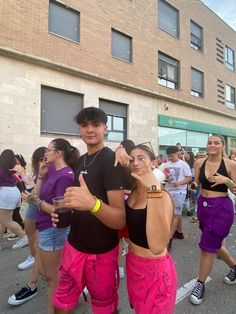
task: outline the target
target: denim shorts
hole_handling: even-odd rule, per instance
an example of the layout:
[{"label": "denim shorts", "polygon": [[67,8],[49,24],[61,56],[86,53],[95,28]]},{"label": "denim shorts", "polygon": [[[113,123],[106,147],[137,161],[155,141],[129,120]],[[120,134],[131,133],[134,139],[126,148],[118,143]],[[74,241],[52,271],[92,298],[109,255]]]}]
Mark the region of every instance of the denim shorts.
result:
[{"label": "denim shorts", "polygon": [[30,220],[34,220],[35,221],[37,211],[37,207],[35,205],[31,204],[29,204],[26,210],[25,217],[26,218]]},{"label": "denim shorts", "polygon": [[53,227],[40,231],[39,232],[39,247],[41,250],[50,252],[53,251],[60,250],[63,248],[68,236],[69,230],[70,232],[70,227],[64,228],[60,228]]},{"label": "denim shorts", "polygon": [[14,210],[15,208],[20,207],[21,207],[21,197],[20,192],[17,187],[11,187],[3,186],[1,187],[0,188],[0,209]]}]

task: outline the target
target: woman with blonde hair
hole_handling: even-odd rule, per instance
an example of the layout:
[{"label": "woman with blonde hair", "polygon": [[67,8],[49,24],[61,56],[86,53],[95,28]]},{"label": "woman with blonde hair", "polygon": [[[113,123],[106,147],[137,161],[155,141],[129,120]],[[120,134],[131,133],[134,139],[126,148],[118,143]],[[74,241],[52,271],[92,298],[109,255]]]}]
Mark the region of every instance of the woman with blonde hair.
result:
[{"label": "woman with blonde hair", "polygon": [[214,253],[218,255],[230,268],[228,275],[224,277],[224,282],[229,285],[236,284],[236,262],[223,245],[223,240],[227,237],[234,220],[234,211],[233,204],[227,193],[228,189],[233,190],[236,180],[236,163],[225,157],[225,142],[223,137],[219,135],[213,135],[208,138],[207,149],[208,157],[199,159],[195,163],[195,180],[197,184],[201,184],[201,194],[197,201],[198,205],[197,214],[199,222],[199,227],[202,232],[199,245],[201,250],[199,275],[195,286],[191,293],[190,300],[192,304],[201,304],[205,293],[205,288],[204,284],[213,266]]}]

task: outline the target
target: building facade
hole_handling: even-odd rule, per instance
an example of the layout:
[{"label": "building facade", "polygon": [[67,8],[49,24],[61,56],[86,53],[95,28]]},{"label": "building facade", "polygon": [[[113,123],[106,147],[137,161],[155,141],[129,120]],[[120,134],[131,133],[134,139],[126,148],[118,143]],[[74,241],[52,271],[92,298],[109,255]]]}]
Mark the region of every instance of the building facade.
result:
[{"label": "building facade", "polygon": [[109,132],[107,136],[107,145],[114,148],[122,139],[129,138],[138,143],[150,141],[155,149],[163,152],[167,146],[180,142],[183,146],[196,152],[204,148],[209,134],[218,133],[225,137],[228,149],[236,148],[236,112],[235,93],[236,83],[235,64],[236,32],[232,29],[200,1],[168,0],[145,0],[141,1],[129,0],[112,1],[108,0],[89,0],[83,1],[71,0],[57,1],[53,0],[29,1],[1,0],[0,5],[0,69],[0,150],[11,147],[15,152],[24,154],[28,160],[36,147],[47,144],[54,137],[65,137],[83,152],[85,148],[79,137],[78,130],[73,118],[81,108],[89,106],[101,107],[109,116]]}]

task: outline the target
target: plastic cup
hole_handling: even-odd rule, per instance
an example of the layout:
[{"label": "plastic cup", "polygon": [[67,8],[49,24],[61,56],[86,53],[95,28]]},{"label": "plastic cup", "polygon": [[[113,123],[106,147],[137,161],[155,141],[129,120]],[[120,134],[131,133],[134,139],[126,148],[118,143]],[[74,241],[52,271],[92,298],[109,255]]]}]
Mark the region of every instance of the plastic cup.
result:
[{"label": "plastic cup", "polygon": [[26,190],[31,193],[33,191],[34,187],[34,179],[33,177],[29,175],[25,175],[23,178],[24,184],[25,182]]},{"label": "plastic cup", "polygon": [[53,198],[53,205],[55,209],[55,211],[58,215],[59,222],[57,224],[57,228],[65,228],[71,225],[71,209],[64,206],[64,196],[60,196],[58,197]]}]

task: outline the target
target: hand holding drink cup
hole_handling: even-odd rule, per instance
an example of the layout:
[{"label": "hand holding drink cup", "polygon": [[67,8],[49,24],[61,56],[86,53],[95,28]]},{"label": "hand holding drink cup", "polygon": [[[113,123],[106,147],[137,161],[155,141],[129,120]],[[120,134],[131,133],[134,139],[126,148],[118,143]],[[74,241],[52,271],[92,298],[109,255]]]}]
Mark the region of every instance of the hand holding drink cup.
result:
[{"label": "hand holding drink cup", "polygon": [[57,228],[65,228],[71,225],[71,208],[69,208],[65,207],[64,198],[64,196],[60,196],[58,197],[53,198],[53,205],[55,210],[55,214],[57,215],[52,214],[52,220],[54,224]]}]

